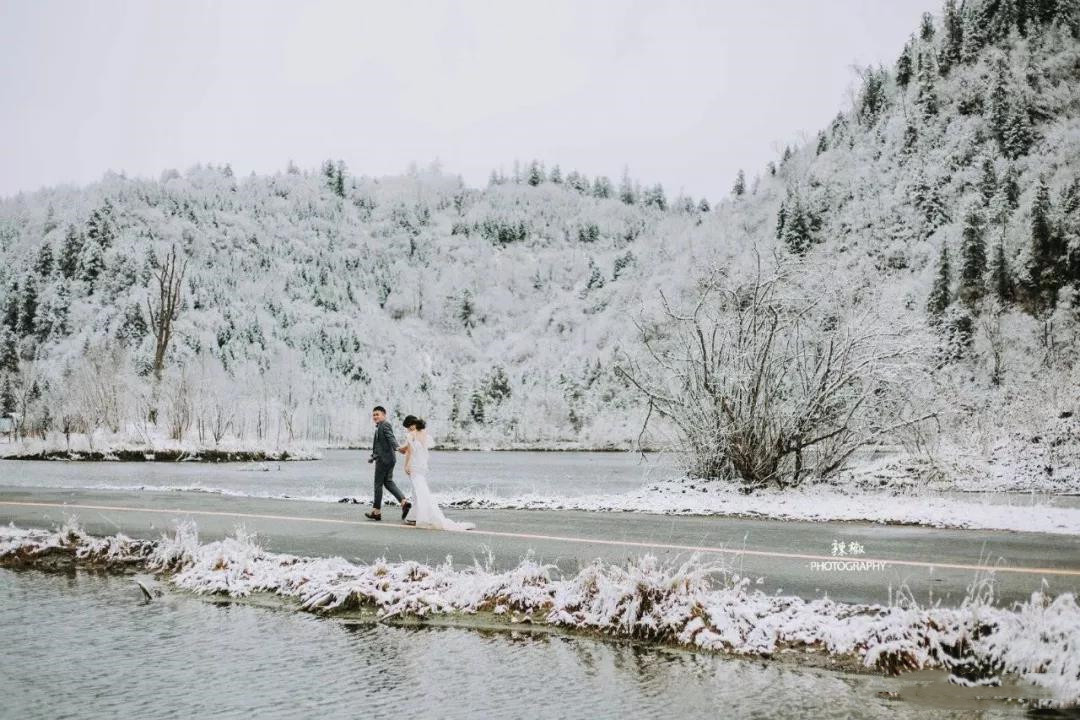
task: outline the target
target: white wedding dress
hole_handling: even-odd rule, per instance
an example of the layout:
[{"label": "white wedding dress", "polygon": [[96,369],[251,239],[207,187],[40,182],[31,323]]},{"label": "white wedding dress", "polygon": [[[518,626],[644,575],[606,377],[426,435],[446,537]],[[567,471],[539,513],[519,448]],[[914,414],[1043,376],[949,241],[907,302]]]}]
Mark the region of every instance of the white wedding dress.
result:
[{"label": "white wedding dress", "polygon": [[426,479],[429,469],[429,448],[431,444],[430,436],[426,433],[410,433],[408,438],[410,478],[414,494],[412,506],[406,519],[415,521],[416,527],[452,531],[462,531],[474,529],[475,525],[471,523],[457,522],[446,518],[434,500]]}]

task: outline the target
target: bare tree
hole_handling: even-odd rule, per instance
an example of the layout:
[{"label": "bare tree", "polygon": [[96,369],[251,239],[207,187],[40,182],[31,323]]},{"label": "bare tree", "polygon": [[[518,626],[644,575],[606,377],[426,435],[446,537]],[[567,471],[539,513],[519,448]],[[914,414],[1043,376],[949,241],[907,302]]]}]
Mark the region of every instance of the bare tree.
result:
[{"label": "bare tree", "polygon": [[152,298],[148,298],[147,303],[152,330],[155,340],[155,351],[152,369],[155,383],[155,396],[150,408],[150,421],[156,423],[157,411],[156,397],[161,381],[165,358],[173,332],[173,324],[178,317],[182,285],[187,263],[178,261],[174,244],[163,264],[154,274],[157,293],[156,303]]},{"label": "bare tree", "polygon": [[194,409],[192,397],[192,392],[189,379],[186,373],[180,372],[170,388],[167,396],[168,407],[167,405],[170,438],[177,441],[183,441],[184,436],[191,427],[194,417]]},{"label": "bare tree", "polygon": [[773,483],[781,487],[795,485],[808,477],[825,478],[840,469],[856,450],[932,415],[914,416],[905,400],[905,384],[918,364],[908,361],[913,353],[900,334],[881,328],[867,316],[847,319],[842,308],[826,309],[821,302],[794,297],[781,274],[762,279],[761,272],[747,284],[728,288],[720,275],[708,279],[700,288],[690,311],[678,312],[661,291],[660,317],[638,323],[643,351],[637,358],[625,354],[615,371],[646,396],[649,410],[646,427],[654,413],[672,422],[691,457],[690,473],[703,477],[738,477],[750,489]]}]

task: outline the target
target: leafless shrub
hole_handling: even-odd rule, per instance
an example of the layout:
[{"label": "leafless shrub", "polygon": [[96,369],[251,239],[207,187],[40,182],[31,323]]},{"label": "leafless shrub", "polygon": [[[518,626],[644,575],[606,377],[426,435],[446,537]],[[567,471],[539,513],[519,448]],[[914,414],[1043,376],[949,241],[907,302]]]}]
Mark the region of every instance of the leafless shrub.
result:
[{"label": "leafless shrub", "polygon": [[855,451],[932,416],[912,414],[905,389],[919,366],[903,334],[877,323],[869,312],[854,316],[845,306],[829,307],[824,300],[798,298],[782,273],[764,278],[760,272],[745,284],[730,284],[718,273],[702,284],[689,311],[676,310],[661,291],[659,315],[639,323],[642,352],[624,356],[616,371],[643,394],[649,403],[649,418],[654,412],[674,424],[689,456],[691,474],[702,477],[737,477],[750,489],[772,484],[782,487],[797,485],[807,477],[824,478],[840,469]]}]

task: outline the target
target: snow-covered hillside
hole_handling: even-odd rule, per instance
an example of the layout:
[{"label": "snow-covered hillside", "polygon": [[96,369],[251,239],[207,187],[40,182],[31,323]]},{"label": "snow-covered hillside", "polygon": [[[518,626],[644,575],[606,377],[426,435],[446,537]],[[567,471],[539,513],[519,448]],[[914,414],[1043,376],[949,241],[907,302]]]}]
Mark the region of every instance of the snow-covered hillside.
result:
[{"label": "snow-covered hillside", "polygon": [[[339,444],[365,441],[371,404],[428,416],[439,437],[463,445],[632,446],[647,411],[641,397],[611,371],[619,354],[639,352],[637,319],[661,289],[684,298],[711,268],[737,277],[763,259],[799,276],[801,288],[843,288],[853,303],[870,304],[920,346],[928,380],[911,397],[939,416],[931,431],[889,440],[945,456],[987,457],[1007,445],[1012,463],[1080,408],[1077,355],[1080,305],[1080,11],[1073,0],[981,0],[946,4],[941,18],[925,18],[894,67],[865,69],[854,102],[814,138],[789,146],[775,163],[737,179],[730,195],[716,201],[665,197],[662,188],[531,164],[476,190],[435,166],[384,179],[358,175],[333,162],[316,171],[236,178],[227,166],[164,172],[158,181],[110,175],[91,187],[47,189],[0,202],[0,370],[5,403],[28,432],[78,430],[154,435],[144,419],[158,405],[161,426],[209,445],[222,438]],[[179,310],[159,392],[152,390],[154,341],[148,304],[155,273],[172,246],[187,263]]]}]

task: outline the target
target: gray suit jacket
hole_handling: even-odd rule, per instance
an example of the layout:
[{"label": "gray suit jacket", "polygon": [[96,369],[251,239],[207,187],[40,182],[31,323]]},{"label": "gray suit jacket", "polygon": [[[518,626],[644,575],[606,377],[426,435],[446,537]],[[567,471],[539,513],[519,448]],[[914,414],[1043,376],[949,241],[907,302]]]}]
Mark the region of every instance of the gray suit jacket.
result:
[{"label": "gray suit jacket", "polygon": [[372,453],[371,457],[378,463],[392,465],[396,462],[397,443],[390,422],[385,420],[377,426],[373,440]]}]

